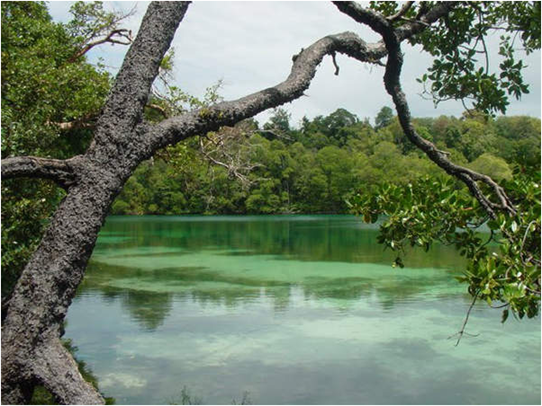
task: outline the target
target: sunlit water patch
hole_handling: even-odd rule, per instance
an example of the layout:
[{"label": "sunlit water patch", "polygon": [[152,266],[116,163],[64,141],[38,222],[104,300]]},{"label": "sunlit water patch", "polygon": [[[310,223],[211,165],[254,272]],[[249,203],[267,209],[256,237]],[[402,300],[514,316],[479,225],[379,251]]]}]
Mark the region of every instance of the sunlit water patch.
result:
[{"label": "sunlit water patch", "polygon": [[348,216],[110,217],[100,237],[83,284],[68,314],[67,336],[79,347],[78,356],[92,368],[104,393],[122,404],[181,403],[183,387],[196,400],[212,404],[240,403],[245,392],[255,404],[540,404],[540,319],[500,323],[500,313],[482,304],[475,306],[467,330],[477,337],[465,336],[458,347],[452,337],[460,328],[471,300],[454,278],[461,270],[464,263],[451,248],[439,246],[428,253],[413,251],[406,256],[404,269],[391,268],[394,255],[375,243],[377,231]]}]

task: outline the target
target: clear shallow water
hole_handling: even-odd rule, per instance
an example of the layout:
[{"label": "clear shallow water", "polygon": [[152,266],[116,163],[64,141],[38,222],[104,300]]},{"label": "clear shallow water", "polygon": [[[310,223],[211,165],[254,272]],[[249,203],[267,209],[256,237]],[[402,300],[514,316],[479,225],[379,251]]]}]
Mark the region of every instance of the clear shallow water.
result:
[{"label": "clear shallow water", "polygon": [[437,247],[428,253],[413,251],[406,256],[404,269],[391,268],[394,255],[375,243],[377,230],[350,216],[321,216],[163,217],[110,217],[101,233],[82,286],[69,311],[66,335],[79,347],[78,357],[86,362],[98,378],[101,390],[120,404],[154,404],[181,403],[182,387],[205,404],[228,404],[241,401],[245,391],[254,404],[540,404],[540,319],[500,323],[500,312],[481,304],[473,310],[467,330],[478,337],[464,337],[457,348],[449,337],[459,330],[471,300],[454,278],[464,263],[451,248]]}]

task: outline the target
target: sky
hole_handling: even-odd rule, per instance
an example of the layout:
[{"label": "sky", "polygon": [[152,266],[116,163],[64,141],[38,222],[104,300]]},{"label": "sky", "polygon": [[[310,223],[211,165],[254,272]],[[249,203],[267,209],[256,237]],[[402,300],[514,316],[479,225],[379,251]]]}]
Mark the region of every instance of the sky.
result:
[{"label": "sky", "polygon": [[[199,1],[191,4],[171,44],[175,48],[174,83],[186,92],[201,98],[206,88],[222,80],[221,96],[226,100],[235,99],[282,82],[290,73],[292,56],[324,36],[349,31],[355,32],[363,39],[370,42],[379,40],[375,34],[337,10],[330,2],[267,2]],[[383,106],[392,106],[391,99],[384,89],[383,80],[384,67],[362,64],[343,55],[336,55],[341,74],[334,76],[335,69],[330,57],[325,57],[305,96],[284,106],[291,115],[291,124],[297,126],[303,116],[313,118],[318,115],[327,115],[339,108],[344,108],[362,119],[367,118],[373,120]],[[421,76],[432,63],[431,57],[406,43],[403,47],[405,58],[402,76],[403,87],[414,117],[434,117],[442,115],[460,116],[464,109],[460,102],[451,101],[441,103],[436,109],[432,101],[423,99],[420,94],[423,89],[415,79]],[[528,66],[524,73],[525,81],[530,84],[530,93],[518,101],[512,98],[506,115],[528,115],[541,117],[541,58],[540,51],[520,56]],[[91,50],[88,55],[91,62],[101,58],[113,73],[120,67],[127,47],[106,44]],[[136,7],[136,13],[124,22],[124,26],[136,33],[149,2],[116,1],[103,3],[106,8],[126,11]],[[51,14],[56,21],[68,22],[70,2],[50,2],[48,6]],[[262,125],[273,112],[269,110],[255,117]],[[498,35],[488,40],[490,48],[496,50],[498,43]],[[492,57],[492,63],[498,66],[498,58]]]}]

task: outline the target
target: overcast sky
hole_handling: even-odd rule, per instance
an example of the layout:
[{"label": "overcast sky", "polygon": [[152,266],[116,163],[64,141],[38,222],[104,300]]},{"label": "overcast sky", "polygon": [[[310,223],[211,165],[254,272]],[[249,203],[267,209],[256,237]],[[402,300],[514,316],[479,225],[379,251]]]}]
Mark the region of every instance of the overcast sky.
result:
[{"label": "overcast sky", "polygon": [[[355,32],[368,42],[378,40],[376,35],[337,10],[330,2],[222,2],[195,2],[191,4],[178,30],[172,45],[176,52],[174,75],[177,85],[190,94],[201,97],[207,87],[222,79],[224,84],[220,92],[225,99],[234,99],[277,84],[285,79],[290,72],[292,55],[326,35],[349,31]],[[382,79],[383,67],[363,64],[342,55],[336,55],[341,75],[335,76],[330,56],[325,58],[305,97],[284,106],[292,115],[292,124],[297,125],[303,116],[327,115],[339,108],[344,108],[362,118],[368,117],[372,120],[383,106],[392,106],[391,100],[385,91]],[[422,99],[419,94],[422,89],[415,79],[423,74],[431,62],[431,57],[405,44],[405,63],[401,77],[414,117],[448,115],[459,116],[463,111],[461,104],[453,101],[442,103],[435,109],[432,102]],[[540,51],[521,57],[528,66],[524,76],[532,91],[519,102],[512,98],[507,115],[521,114],[540,117],[541,105],[540,85],[541,81]],[[100,56],[113,70],[119,67],[127,47],[104,45],[89,52],[90,61],[96,61]],[[125,26],[136,32],[149,2],[105,2],[107,9],[128,10],[136,5],[137,13],[125,21]],[[58,21],[68,21],[70,2],[49,2],[51,16]],[[268,119],[270,112],[265,112],[256,117],[261,124]],[[488,41],[495,47],[498,43],[498,36]],[[491,61],[496,67],[499,61],[495,58]]]}]

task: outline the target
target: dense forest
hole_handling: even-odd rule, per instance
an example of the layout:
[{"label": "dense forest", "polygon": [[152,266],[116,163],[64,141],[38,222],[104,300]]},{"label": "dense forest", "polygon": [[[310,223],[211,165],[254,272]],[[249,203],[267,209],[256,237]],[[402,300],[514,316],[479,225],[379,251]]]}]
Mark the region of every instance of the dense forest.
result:
[{"label": "dense forest", "polygon": [[[161,150],[139,166],[112,205],[111,214],[158,214],[171,215],[194,214],[348,213],[352,211],[348,203],[362,191],[374,195],[372,187],[384,183],[403,186],[417,179],[447,176],[406,138],[397,118],[390,107],[383,107],[375,118],[361,118],[341,108],[325,117],[304,118],[300,123],[292,123],[287,109],[275,109],[269,120],[261,125],[252,119],[186,140]],[[121,24],[126,15],[107,12],[101,3],[75,2],[71,10],[73,19],[66,24],[53,22],[44,2],[3,2],[2,10],[2,158],[25,155],[64,159],[83,153],[90,144],[98,115],[114,79],[102,63],[90,64],[85,53],[101,41],[96,40],[110,32],[118,32],[115,43],[131,42]],[[528,173],[537,183],[540,169],[540,119],[528,117],[498,117],[470,110],[461,117],[418,118],[413,120],[417,132],[448,153],[453,161],[502,181],[510,180],[514,173]],[[40,240],[52,213],[66,195],[66,191],[49,179],[2,179],[2,298],[7,297],[24,266]],[[173,54],[170,50],[163,60],[145,112],[147,122],[160,122],[169,116],[197,109],[203,114],[212,106],[221,101],[219,86],[212,86],[200,100],[171,85],[171,77]],[[457,181],[453,181],[456,189],[466,189]]]},{"label": "dense forest", "polygon": [[[292,72],[284,82],[234,101],[221,101],[219,87],[214,87],[200,100],[171,85],[172,51],[168,52],[176,30],[189,6],[188,2],[151,2],[135,39],[122,22],[129,15],[106,11],[101,2],[77,2],[72,5],[70,22],[54,23],[44,2],[2,2],[2,34],[2,403],[28,403],[35,385],[42,382],[59,402],[69,404],[104,403],[104,399],[80,377],[69,351],[61,343],[66,313],[84,276],[100,230],[108,214],[191,214],[356,213],[373,224],[383,217],[377,241],[397,252],[393,266],[402,266],[403,247],[418,245],[428,250],[433,242],[455,245],[468,262],[462,279],[473,299],[496,303],[505,321],[510,313],[521,318],[538,316],[540,302],[540,120],[528,117],[495,117],[505,113],[509,96],[518,99],[529,90],[522,77],[523,61],[515,59],[513,38],[520,34],[522,50],[528,53],[540,49],[540,3],[407,2],[400,8],[396,2],[371,2],[368,9],[351,2],[336,2],[336,9],[383,37],[381,42],[368,44],[352,32],[326,36],[293,56]],[[343,53],[363,63],[385,65],[384,83],[399,117],[387,106],[373,119],[361,118],[341,108],[325,117],[305,118],[300,124],[292,123],[286,109],[276,109],[269,121],[261,126],[249,117],[298,99],[310,84],[323,57]],[[475,101],[462,117],[412,118],[401,84],[402,42],[418,45],[435,58],[432,67],[419,81],[429,86],[437,102],[448,98]],[[90,63],[86,52],[105,43],[131,46],[115,79],[102,61]],[[489,56],[483,39],[496,29],[511,35],[501,37],[499,54],[502,60],[496,72],[489,72]],[[486,55],[486,69],[478,66],[477,54]]]},{"label": "dense forest", "polygon": [[[315,213],[349,213],[348,201],[353,194],[379,183],[406,184],[418,178],[438,174],[440,170],[405,138],[398,122],[389,107],[383,107],[377,117],[360,119],[354,114],[341,108],[325,117],[304,118],[297,128],[291,124],[288,112],[279,108],[262,127],[252,120],[210,136],[221,141],[213,151],[205,145],[198,146],[198,140],[191,140],[160,153],[156,158],[141,165],[130,179],[113,205],[113,214],[248,214]],[[540,167],[540,119],[522,116],[492,118],[487,116],[466,113],[460,118],[442,116],[435,118],[419,118],[414,120],[418,132],[442,149],[450,152],[454,161],[499,180],[511,179],[514,167],[536,169]]]}]

